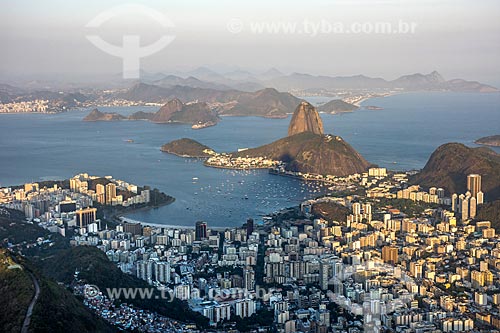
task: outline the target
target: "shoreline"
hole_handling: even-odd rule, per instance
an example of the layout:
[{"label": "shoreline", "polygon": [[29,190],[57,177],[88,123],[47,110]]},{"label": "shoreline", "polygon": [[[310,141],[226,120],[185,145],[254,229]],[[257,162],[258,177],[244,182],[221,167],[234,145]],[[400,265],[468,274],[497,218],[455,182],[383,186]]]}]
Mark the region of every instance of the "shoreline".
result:
[{"label": "shoreline", "polygon": [[157,205],[147,205],[142,207],[134,208],[127,210],[128,206],[126,209],[125,207],[125,211],[110,215],[110,219],[114,221],[119,220],[120,220],[120,218],[127,216],[125,215],[136,213],[141,211],[145,211],[158,208],[169,205],[175,202],[175,198],[174,197],[170,197],[171,199]]},{"label": "shoreline", "polygon": [[238,170],[255,170],[266,169],[270,168],[268,166],[264,167],[251,167],[247,168],[239,167],[234,167],[224,166],[212,165],[204,163],[203,164],[204,166],[219,169]]},{"label": "shoreline", "polygon": [[474,141],[473,143],[477,145],[488,147],[493,147],[500,148],[500,144],[493,144],[485,143],[481,143]]},{"label": "shoreline", "polygon": [[[358,101],[351,104],[358,106],[356,107],[361,108],[364,106],[361,104],[371,99],[378,98],[382,98],[389,97],[400,94],[405,93],[407,92],[388,92],[388,93],[378,96],[374,96],[364,97],[362,98]],[[358,110],[355,110],[352,112],[356,111]]]},{"label": "shoreline", "polygon": [[[161,228],[180,229],[187,229],[192,230],[190,229],[195,229],[195,225],[189,226],[178,225],[172,224],[162,224],[143,221],[137,220],[123,216],[123,217],[120,218],[120,222],[123,222],[124,219],[126,222],[135,223],[139,223],[143,226],[148,226]],[[210,227],[209,225],[208,229],[211,230],[224,231],[231,228],[237,228],[236,226],[234,227]]]},{"label": "shoreline", "polygon": [[161,152],[173,155],[179,157],[183,158],[198,159],[205,159],[205,160],[209,158],[211,156],[199,156],[185,155],[173,152],[160,149]]}]

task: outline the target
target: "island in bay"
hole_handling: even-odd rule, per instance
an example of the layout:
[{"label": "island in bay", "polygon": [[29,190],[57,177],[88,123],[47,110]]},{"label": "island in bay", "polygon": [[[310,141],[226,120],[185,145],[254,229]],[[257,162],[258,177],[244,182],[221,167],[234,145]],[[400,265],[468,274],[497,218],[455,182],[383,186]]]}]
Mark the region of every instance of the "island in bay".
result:
[{"label": "island in bay", "polygon": [[161,147],[161,151],[172,154],[182,157],[191,158],[206,158],[211,156],[215,153],[211,148],[196,141],[192,139],[186,138],[181,138],[183,139],[175,140],[164,145]]},{"label": "island in bay", "polygon": [[206,157],[205,165],[212,167],[238,169],[274,168],[276,172],[286,172],[324,175],[345,176],[366,171],[370,165],[358,152],[339,136],[324,134],[322,121],[316,109],[309,102],[301,102],[293,114],[288,131],[288,136],[266,145],[260,147],[240,150],[236,152],[219,154],[211,151],[209,147],[190,139],[183,139],[174,141],[162,146],[162,151],[185,157]]},{"label": "island in bay", "polygon": [[488,136],[477,139],[474,143],[482,145],[499,147],[500,145],[500,135],[491,135],[493,136]]},{"label": "island in bay", "polygon": [[133,120],[144,120],[156,123],[176,123],[191,124],[193,129],[198,129],[216,125],[220,119],[215,112],[209,107],[207,103],[201,102],[183,103],[178,99],[173,99],[164,104],[156,113],[139,111],[134,113],[128,117],[126,117],[117,113],[109,113],[101,112],[97,109],[92,110],[83,120],[87,122],[98,121],[110,121]]}]

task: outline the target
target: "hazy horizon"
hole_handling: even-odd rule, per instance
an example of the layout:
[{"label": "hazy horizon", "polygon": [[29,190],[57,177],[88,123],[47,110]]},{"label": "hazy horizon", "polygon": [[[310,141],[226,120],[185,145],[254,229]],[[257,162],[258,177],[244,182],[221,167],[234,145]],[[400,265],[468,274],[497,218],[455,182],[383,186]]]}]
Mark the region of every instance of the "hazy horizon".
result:
[{"label": "hazy horizon", "polygon": [[[402,75],[414,73],[429,73],[436,70],[447,79],[460,78],[478,81],[496,86],[500,86],[500,45],[498,41],[500,22],[497,18],[500,7],[500,3],[490,0],[471,2],[463,1],[391,1],[327,1],[317,0],[304,4],[298,1],[292,1],[285,4],[275,1],[244,3],[222,1],[212,4],[196,0],[179,3],[168,1],[134,1],[161,13],[175,25],[169,31],[175,38],[169,45],[152,55],[141,59],[141,69],[148,72],[174,73],[187,71],[203,66],[220,71],[239,69],[260,73],[274,67],[285,73],[300,72],[314,75],[347,76],[360,74],[392,80]],[[122,1],[72,1],[52,0],[41,2],[30,0],[2,3],[3,9],[0,13],[0,41],[4,51],[0,55],[0,79],[24,78],[62,80],[79,80],[94,76],[119,74],[122,67],[122,60],[106,53],[94,46],[85,36],[97,34],[110,43],[119,45],[124,34],[139,34],[142,47],[159,39],[165,32],[157,23],[142,15],[126,15],[113,18],[96,29],[86,27],[87,23],[99,14],[113,7],[127,3]],[[415,33],[393,34],[320,32],[314,35],[301,31],[256,33],[250,28],[254,23],[283,24],[309,22],[314,25],[329,24],[342,24],[347,27],[354,23],[371,24],[387,22],[396,26],[398,22],[415,23]],[[231,30],[235,20],[240,25],[237,32]]]}]

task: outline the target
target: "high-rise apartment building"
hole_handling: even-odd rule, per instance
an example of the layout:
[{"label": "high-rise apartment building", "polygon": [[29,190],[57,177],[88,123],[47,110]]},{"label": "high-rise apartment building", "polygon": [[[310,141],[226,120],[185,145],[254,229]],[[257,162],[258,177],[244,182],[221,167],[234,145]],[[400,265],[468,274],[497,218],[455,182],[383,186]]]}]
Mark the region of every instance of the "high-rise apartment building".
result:
[{"label": "high-rise apartment building", "polygon": [[254,220],[252,218],[248,218],[250,219],[247,219],[246,228],[247,240],[253,232],[254,230]]},{"label": "high-rise apartment building", "polygon": [[87,226],[87,225],[96,221],[96,214],[97,210],[98,209],[89,207],[84,209],[80,209],[76,211],[76,223],[79,228],[83,228]]},{"label": "high-rise apartment building", "polygon": [[478,174],[469,174],[467,177],[467,190],[471,192],[471,197],[476,197],[477,193],[481,191],[481,176]]},{"label": "high-rise apartment building", "polygon": [[398,261],[398,248],[394,246],[384,246],[382,249],[382,258],[385,263],[389,263],[395,265]]},{"label": "high-rise apartment building", "polygon": [[113,200],[116,196],[116,185],[112,183],[110,183],[105,186],[105,195],[106,193],[105,200],[106,204],[111,205]]},{"label": "high-rise apartment building", "polygon": [[207,223],[202,221],[198,221],[195,225],[195,239],[198,241],[202,240],[207,239]]},{"label": "high-rise apartment building", "polygon": [[470,198],[466,197],[462,200],[461,205],[461,212],[462,220],[467,220],[469,217],[469,199]]},{"label": "high-rise apartment building", "polygon": [[482,191],[479,191],[476,196],[477,201],[477,205],[480,205],[484,203],[484,195]]},{"label": "high-rise apartment building", "polygon": [[101,204],[105,204],[106,203],[105,198],[105,186],[101,184],[97,184],[96,186],[96,190],[97,202]]}]

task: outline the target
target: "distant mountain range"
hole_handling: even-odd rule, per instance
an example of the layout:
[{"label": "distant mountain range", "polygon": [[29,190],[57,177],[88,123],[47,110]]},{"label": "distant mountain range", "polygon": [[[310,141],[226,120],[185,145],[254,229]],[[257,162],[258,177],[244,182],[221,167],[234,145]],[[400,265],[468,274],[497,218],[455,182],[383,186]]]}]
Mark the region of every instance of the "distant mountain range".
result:
[{"label": "distant mountain range", "polygon": [[436,71],[426,74],[417,73],[403,76],[394,80],[388,80],[381,78],[374,78],[362,75],[346,76],[318,76],[302,73],[294,73],[286,75],[274,68],[260,74],[254,74],[244,71],[237,71],[221,74],[203,66],[192,71],[175,75],[165,75],[160,81],[157,75],[153,77],[157,80],[144,79],[144,81],[155,85],[168,86],[180,85],[198,88],[209,88],[226,90],[231,89],[246,91],[254,91],[266,88],[274,88],[280,91],[289,91],[302,90],[306,91],[325,90],[398,89],[409,91],[428,90],[466,92],[499,92],[498,88],[474,81],[468,81],[461,79],[446,80]]},{"label": "distant mountain range", "polygon": [[81,103],[93,98],[93,96],[81,93],[80,91],[65,92],[46,90],[33,90],[21,88],[6,84],[0,84],[0,103],[4,103],[23,102],[37,100],[47,100],[52,102],[52,104],[64,106],[68,108],[75,107]]},{"label": "distant mountain range", "polygon": [[165,103],[173,99],[178,99],[183,102],[193,101],[210,103],[214,105],[219,115],[225,115],[277,117],[283,117],[292,112],[302,100],[288,93],[280,92],[272,88],[268,88],[253,92],[246,92],[235,90],[221,90],[183,86],[162,87],[154,85],[140,83],[124,91],[117,92],[114,97],[131,101],[140,102],[144,102]]},{"label": "distant mountain range", "polygon": [[429,74],[422,74],[418,73],[410,75],[406,75],[394,80],[390,81],[380,78],[373,78],[362,75],[338,77],[322,76],[315,76],[307,74],[294,73],[290,75],[278,77],[270,80],[264,83],[266,86],[273,87],[279,90],[287,91],[296,90],[316,90],[363,89],[399,89],[407,91],[434,90],[439,91],[474,92],[499,92],[497,88],[474,81],[469,81],[457,79],[447,81],[437,72],[435,71]]},{"label": "distant mountain range", "polygon": [[[437,71],[427,74],[417,74],[406,75],[394,80],[386,80],[382,78],[373,78],[362,75],[350,76],[317,76],[300,73],[285,75],[275,68],[256,75],[246,71],[238,70],[221,74],[203,66],[191,72],[174,74],[150,73],[142,72],[141,81],[115,78],[109,82],[110,89],[83,88],[76,90],[72,84],[68,91],[54,91],[43,89],[38,90],[36,85],[31,85],[21,88],[6,84],[0,84],[0,103],[28,101],[38,99],[54,101],[59,110],[88,105],[106,105],[106,101],[123,100],[139,103],[163,103],[176,98],[184,102],[204,102],[216,105],[216,111],[222,115],[229,115],[277,117],[283,117],[287,114],[292,113],[301,100],[287,92],[298,94],[314,94],[335,95],[336,91],[362,93],[381,91],[435,91],[478,92],[482,93],[499,92],[498,88],[478,82],[459,79],[445,80]],[[338,100],[320,107],[320,112],[337,112],[352,111],[357,107]],[[121,84],[120,90],[115,88]]]}]

